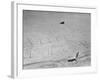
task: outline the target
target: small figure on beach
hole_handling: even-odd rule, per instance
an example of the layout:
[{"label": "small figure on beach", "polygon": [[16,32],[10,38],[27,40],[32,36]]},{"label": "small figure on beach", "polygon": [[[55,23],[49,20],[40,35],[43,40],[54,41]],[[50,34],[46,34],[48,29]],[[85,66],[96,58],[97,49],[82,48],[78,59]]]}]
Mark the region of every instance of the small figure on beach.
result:
[{"label": "small figure on beach", "polygon": [[79,55],[79,52],[77,52],[75,58],[69,59],[68,58],[68,62],[74,62],[75,61],[76,62]]}]

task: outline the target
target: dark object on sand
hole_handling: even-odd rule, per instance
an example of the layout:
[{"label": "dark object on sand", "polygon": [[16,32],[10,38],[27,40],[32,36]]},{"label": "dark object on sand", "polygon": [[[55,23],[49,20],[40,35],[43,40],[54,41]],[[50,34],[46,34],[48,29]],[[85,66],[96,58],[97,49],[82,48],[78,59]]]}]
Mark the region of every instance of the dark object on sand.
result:
[{"label": "dark object on sand", "polygon": [[60,23],[60,24],[64,24],[64,21],[63,21],[61,22]]}]

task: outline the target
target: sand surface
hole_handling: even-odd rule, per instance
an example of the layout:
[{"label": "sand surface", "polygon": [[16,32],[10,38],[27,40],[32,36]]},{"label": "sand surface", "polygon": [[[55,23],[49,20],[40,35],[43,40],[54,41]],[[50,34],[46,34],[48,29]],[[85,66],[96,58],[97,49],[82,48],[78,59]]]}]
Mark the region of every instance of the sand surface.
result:
[{"label": "sand surface", "polygon": [[[64,13],[58,12],[49,12],[43,11],[45,12],[39,11],[31,11],[25,10],[23,13],[23,32],[24,30],[23,39],[23,68],[26,69],[42,68],[46,68],[65,67],[77,67],[90,66],[91,64],[91,26],[91,18],[89,13],[72,13],[68,12]],[[68,62],[69,59],[73,59],[76,55],[78,51],[79,53],[77,60],[77,61]],[[60,24],[62,20],[63,22],[64,20],[64,24]]]}]

